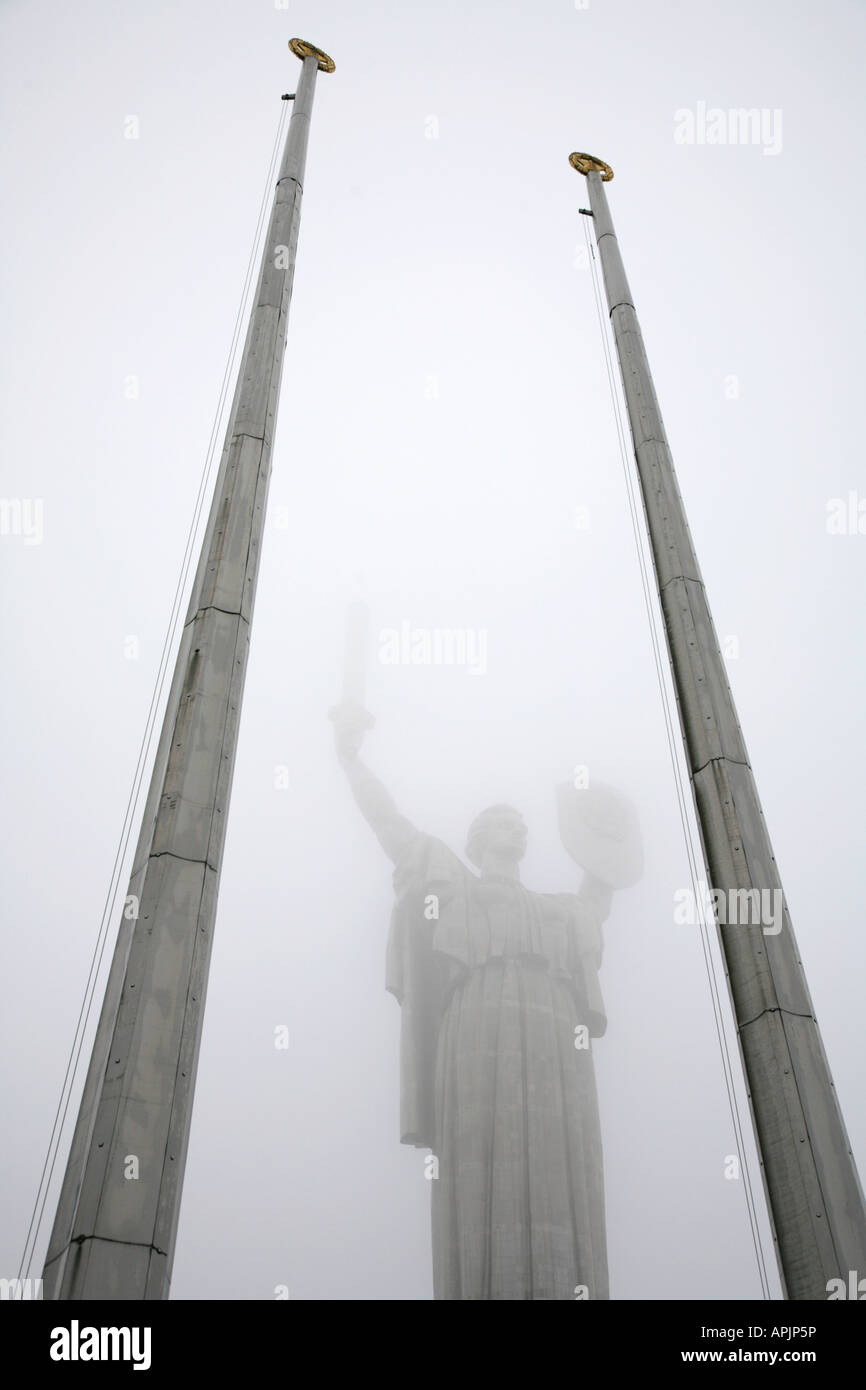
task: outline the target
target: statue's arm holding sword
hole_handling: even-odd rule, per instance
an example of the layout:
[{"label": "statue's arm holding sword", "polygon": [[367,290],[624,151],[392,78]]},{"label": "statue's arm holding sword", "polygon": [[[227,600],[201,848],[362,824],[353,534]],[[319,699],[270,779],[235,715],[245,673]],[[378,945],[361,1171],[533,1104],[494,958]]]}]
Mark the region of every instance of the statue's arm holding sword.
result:
[{"label": "statue's arm holding sword", "polygon": [[389,858],[396,864],[420,835],[419,831],[397,808],[390,794],[378,778],[360,759],[359,750],[365,734],[376,722],[365,706],[365,654],[369,624],[369,611],[364,603],[350,605],[347,617],[344,677],[341,702],[329,712],[334,725],[337,755],[358,806]]}]

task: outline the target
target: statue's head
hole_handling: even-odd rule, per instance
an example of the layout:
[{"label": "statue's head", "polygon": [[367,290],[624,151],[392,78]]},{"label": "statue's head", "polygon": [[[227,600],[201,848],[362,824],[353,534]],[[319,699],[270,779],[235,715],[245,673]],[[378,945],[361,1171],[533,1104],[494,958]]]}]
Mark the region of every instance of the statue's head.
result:
[{"label": "statue's head", "polygon": [[520,860],[525,856],[527,840],[527,827],[520,812],[508,805],[495,805],[484,810],[475,818],[469,829],[465,852],[470,862],[480,867],[485,851],[492,851],[505,858]]}]

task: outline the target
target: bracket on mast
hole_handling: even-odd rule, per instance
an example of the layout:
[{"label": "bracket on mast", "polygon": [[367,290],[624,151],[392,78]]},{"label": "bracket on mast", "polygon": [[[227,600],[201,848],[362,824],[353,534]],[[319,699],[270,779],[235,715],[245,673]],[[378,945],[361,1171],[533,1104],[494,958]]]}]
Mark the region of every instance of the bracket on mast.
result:
[{"label": "bracket on mast", "polygon": [[335,72],[335,64],[332,58],[323,51],[306,41],[293,37],[289,42],[289,48],[298,58],[302,60],[308,57],[316,57],[319,71],[331,73]]},{"label": "bracket on mast", "polygon": [[585,175],[595,171],[600,173],[603,182],[612,180],[614,176],[612,168],[606,162],[586,153],[574,152],[569,157],[569,163],[577,171]]}]

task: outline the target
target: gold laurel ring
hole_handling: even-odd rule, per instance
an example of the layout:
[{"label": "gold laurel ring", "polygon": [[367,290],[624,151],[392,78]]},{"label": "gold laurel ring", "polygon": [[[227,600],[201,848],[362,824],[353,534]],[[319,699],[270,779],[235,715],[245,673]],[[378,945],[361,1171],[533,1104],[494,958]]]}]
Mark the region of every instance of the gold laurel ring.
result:
[{"label": "gold laurel ring", "polygon": [[612,180],[614,176],[612,168],[606,162],[586,153],[574,152],[569,157],[569,163],[574,169],[587,176],[590,172],[599,172],[603,182]]},{"label": "gold laurel ring", "polygon": [[309,57],[316,57],[319,71],[330,73],[335,72],[335,64],[332,58],[323,51],[306,41],[293,37],[289,42],[289,47],[295,56],[302,59]]}]

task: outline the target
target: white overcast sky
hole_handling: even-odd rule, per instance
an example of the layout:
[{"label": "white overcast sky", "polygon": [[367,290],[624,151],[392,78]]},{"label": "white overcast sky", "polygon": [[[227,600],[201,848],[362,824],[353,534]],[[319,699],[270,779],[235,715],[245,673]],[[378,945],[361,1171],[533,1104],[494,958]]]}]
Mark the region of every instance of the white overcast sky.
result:
[{"label": "white overcast sky", "polygon": [[[739,646],[728,669],[855,1156],[866,1164],[862,1031],[864,980],[864,535],[827,533],[828,501],[866,496],[862,438],[864,6],[853,3],[566,0],[396,4],[87,0],[68,6],[6,0],[0,12],[3,121],[2,498],[42,503],[42,536],[2,535],[3,898],[1,1275],[14,1275],[34,1199],[136,761],[281,107],[299,68],[286,43],[298,34],[333,54],[337,71],[317,82],[281,408],[173,1284],[174,1298],[271,1298],[277,1284],[309,1299],[430,1298],[429,1197],[422,1152],[398,1145],[398,1006],[383,990],[391,869],[351,802],[334,757],[326,711],[339,695],[344,607],[362,580],[377,629],[401,624],[485,631],[487,671],[371,664],[369,702],[378,720],[364,753],[412,820],[462,853],[466,826],[481,807],[503,799],[523,809],[531,832],[523,880],[537,891],[570,890],[580,877],[557,840],[553,790],[580,761],[633,797],[645,828],[646,877],[614,903],[602,976],[610,1027],[595,1049],[605,1150],[612,1298],[760,1297],[742,1182],[723,1176],[734,1142],[698,933],[673,922],[673,893],[689,880],[584,244],[585,182],[566,163],[572,149],[593,151],[616,169],[608,191],[717,628]],[[777,111],[775,144],[677,144],[675,113],[700,106]],[[273,1047],[278,1024],[290,1028],[288,1052]]]}]

